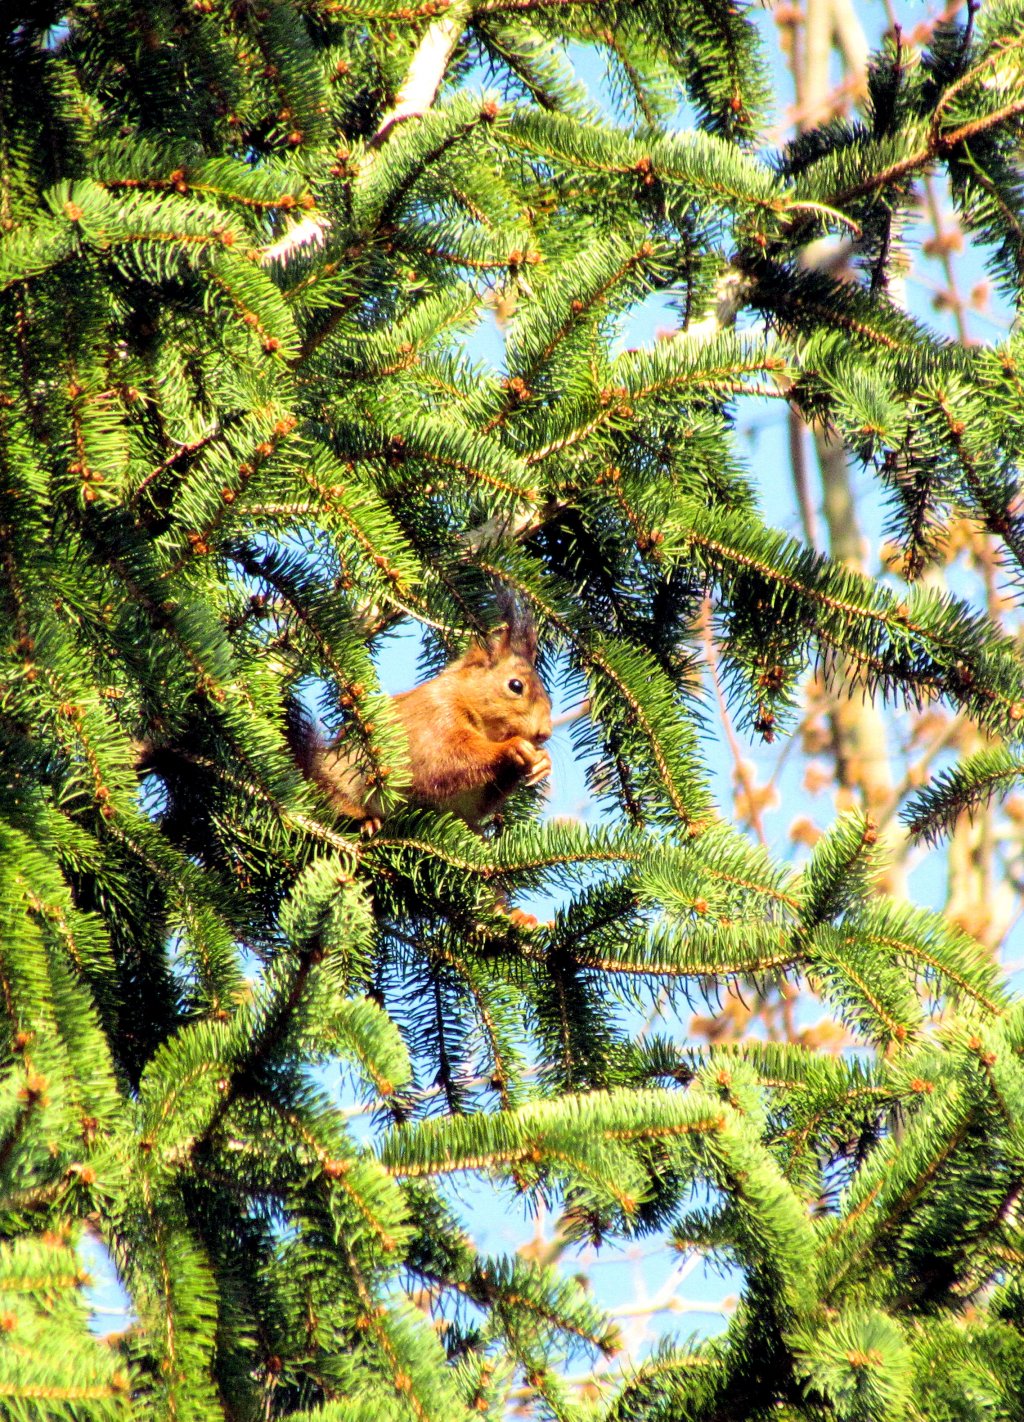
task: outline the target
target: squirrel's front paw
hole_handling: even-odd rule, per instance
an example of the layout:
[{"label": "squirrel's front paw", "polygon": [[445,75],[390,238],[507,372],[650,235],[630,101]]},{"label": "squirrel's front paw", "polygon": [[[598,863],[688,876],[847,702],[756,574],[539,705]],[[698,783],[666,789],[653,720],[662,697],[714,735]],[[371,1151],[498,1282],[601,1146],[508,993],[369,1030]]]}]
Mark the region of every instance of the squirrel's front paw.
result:
[{"label": "squirrel's front paw", "polygon": [[545,749],[533,747],[533,761],[522,783],[527,786],[534,786],[549,776],[552,770],[552,761],[549,752]]},{"label": "squirrel's front paw", "polygon": [[506,749],[509,763],[519,770],[529,771],[533,765],[538,753],[533,743],[524,737],[515,737],[506,742]]},{"label": "squirrel's front paw", "polygon": [[536,784],[550,774],[552,767],[550,755],[546,750],[539,748],[525,737],[516,737],[508,742],[509,760],[519,773],[518,777],[519,783],[531,786]]},{"label": "squirrel's front paw", "polygon": [[550,774],[552,766],[550,755],[525,737],[514,737],[504,743],[502,763],[494,780],[504,795],[522,785],[533,786]]}]

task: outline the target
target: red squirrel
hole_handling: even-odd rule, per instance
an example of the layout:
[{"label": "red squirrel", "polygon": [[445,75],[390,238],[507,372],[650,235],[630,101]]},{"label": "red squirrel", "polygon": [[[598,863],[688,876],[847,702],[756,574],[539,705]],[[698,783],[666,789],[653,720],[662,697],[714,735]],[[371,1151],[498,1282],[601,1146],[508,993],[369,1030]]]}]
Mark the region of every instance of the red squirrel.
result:
[{"label": "red squirrel", "polygon": [[[499,809],[507,797],[520,786],[533,786],[548,776],[553,765],[543,746],[552,733],[551,702],[535,667],[537,636],[533,621],[516,601],[503,599],[504,624],[497,632],[473,645],[435,677],[390,699],[408,741],[411,782],[403,795],[407,804],[449,811],[475,828]],[[370,834],[381,828],[382,810],[351,750],[341,740],[325,746],[312,735],[297,747],[301,766],[339,813],[360,823],[363,833]]]}]

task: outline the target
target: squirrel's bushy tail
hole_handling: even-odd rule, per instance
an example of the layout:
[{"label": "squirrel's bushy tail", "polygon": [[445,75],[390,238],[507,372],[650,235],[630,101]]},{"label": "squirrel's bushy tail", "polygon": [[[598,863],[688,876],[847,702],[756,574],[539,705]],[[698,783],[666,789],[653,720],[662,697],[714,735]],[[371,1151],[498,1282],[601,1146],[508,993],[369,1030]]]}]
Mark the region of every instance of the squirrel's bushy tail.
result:
[{"label": "squirrel's bushy tail", "polygon": [[313,779],[319,753],[322,747],[313,716],[308,707],[293,694],[286,703],[284,730],[286,742],[295,764],[306,779]]}]

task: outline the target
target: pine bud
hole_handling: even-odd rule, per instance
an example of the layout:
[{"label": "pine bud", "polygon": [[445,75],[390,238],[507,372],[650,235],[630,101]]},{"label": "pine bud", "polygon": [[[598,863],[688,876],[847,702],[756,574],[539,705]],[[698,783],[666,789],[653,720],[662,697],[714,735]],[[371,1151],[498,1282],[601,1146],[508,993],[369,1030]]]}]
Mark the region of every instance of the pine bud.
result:
[{"label": "pine bud", "polygon": [[46,1077],[33,1073],[26,1078],[18,1093],[19,1099],[30,1105],[45,1104],[47,1083]]}]

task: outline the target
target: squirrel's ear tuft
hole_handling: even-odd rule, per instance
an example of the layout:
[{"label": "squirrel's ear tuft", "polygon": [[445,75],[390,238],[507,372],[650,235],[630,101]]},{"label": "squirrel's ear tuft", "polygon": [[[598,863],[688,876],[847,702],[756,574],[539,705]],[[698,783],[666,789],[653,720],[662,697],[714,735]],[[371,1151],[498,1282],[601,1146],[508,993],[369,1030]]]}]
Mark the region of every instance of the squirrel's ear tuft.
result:
[{"label": "squirrel's ear tuft", "polygon": [[511,652],[524,658],[532,665],[535,661],[538,645],[537,630],[530,609],[513,591],[503,584],[497,584],[497,601],[504,625],[500,632],[490,639],[497,656]]}]

